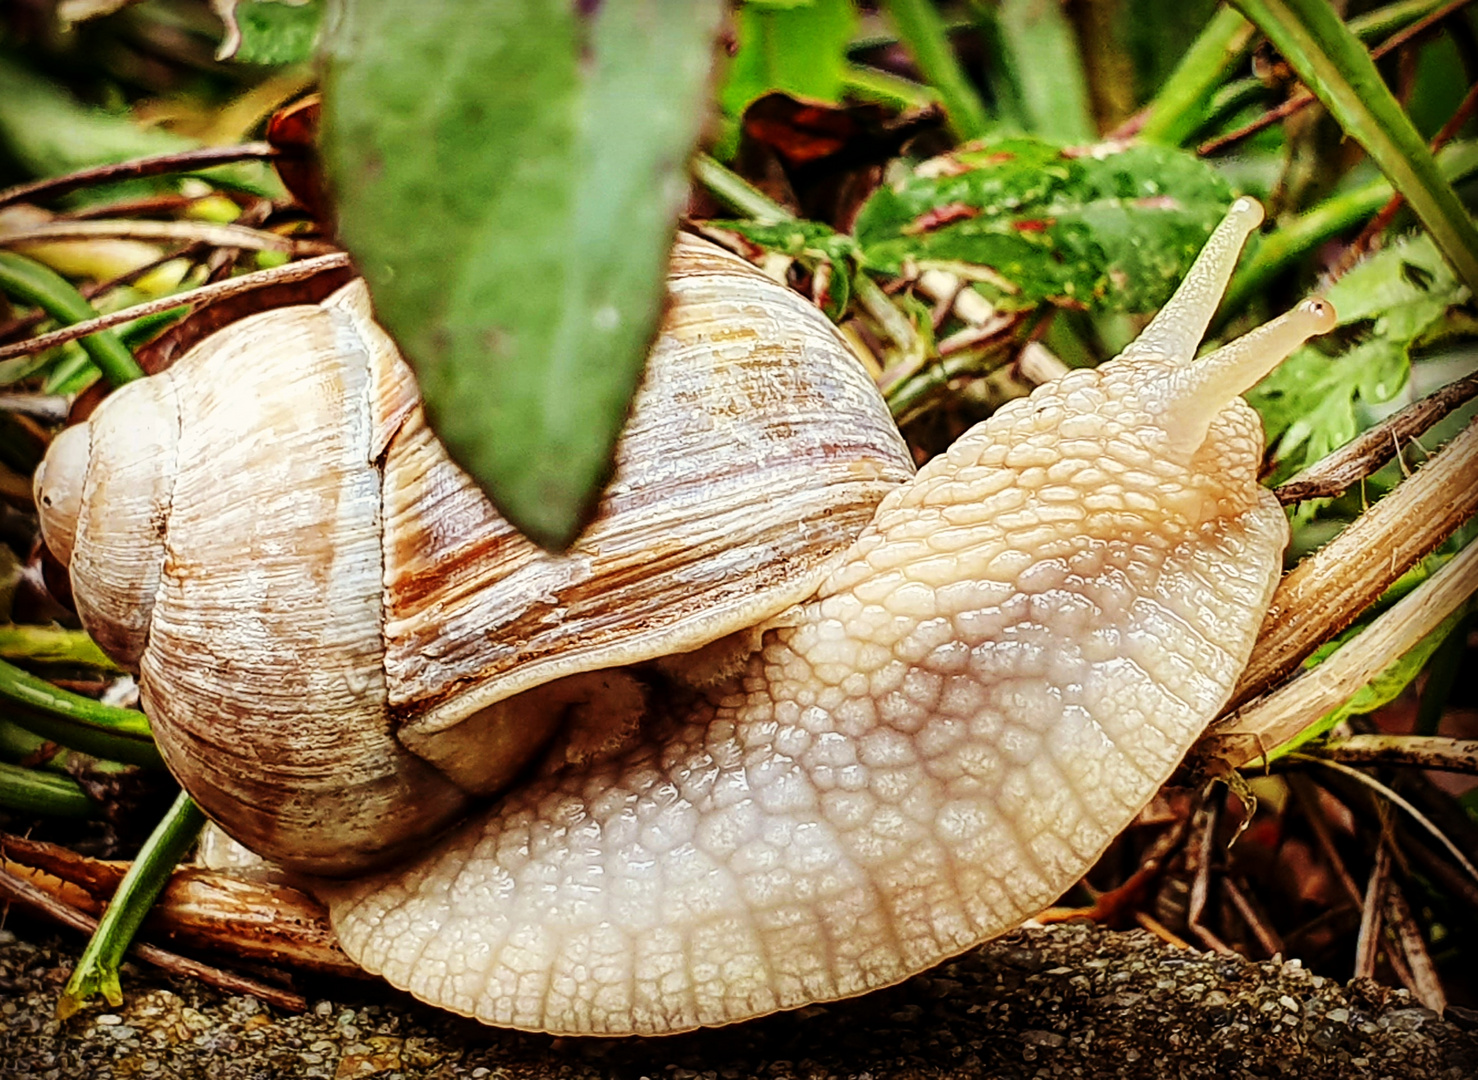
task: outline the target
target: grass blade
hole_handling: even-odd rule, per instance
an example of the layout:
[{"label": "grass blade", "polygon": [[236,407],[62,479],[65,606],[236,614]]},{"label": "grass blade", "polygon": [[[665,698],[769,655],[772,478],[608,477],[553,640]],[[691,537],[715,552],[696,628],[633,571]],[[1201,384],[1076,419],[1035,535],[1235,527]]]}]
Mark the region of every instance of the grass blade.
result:
[{"label": "grass blade", "polygon": [[163,761],[154,743],[147,719],[141,712],[108,706],[63,689],[0,660],[0,701],[10,703],[9,717],[21,726],[58,744],[106,759],[155,768],[164,768]]},{"label": "grass blade", "polygon": [[115,893],[61,995],[56,1010],[59,1019],[66,1019],[99,993],[115,1008],[123,1002],[118,970],[132,939],[157,897],[169,880],[174,868],[198,836],[206,821],[205,816],[183,791],[144,844]]},{"label": "grass blade", "polygon": [[1234,0],[1235,5],[1264,33],[1351,137],[1361,144],[1422,221],[1456,274],[1470,290],[1478,294],[1478,231],[1450,185],[1442,177],[1432,153],[1383,80],[1368,52],[1325,0]]},{"label": "grass blade", "polygon": [[984,135],[991,126],[984,104],[964,73],[950,45],[945,25],[938,12],[929,0],[886,0],[883,7],[897,29],[901,40],[909,49],[923,77],[938,93],[952,129],[960,140],[970,140]]},{"label": "grass blade", "polygon": [[1195,132],[1205,118],[1206,109],[1214,92],[1237,67],[1251,47],[1254,27],[1234,9],[1222,7],[1216,14],[1191,46],[1149,106],[1149,115],[1139,132],[1140,137],[1147,141],[1179,145]]},{"label": "grass blade", "polygon": [[22,813],[51,817],[84,818],[93,814],[93,804],[76,782],[67,777],[0,762],[0,807]]},{"label": "grass blade", "polygon": [[[0,251],[0,289],[22,301],[40,307],[55,319],[68,324],[95,318],[98,313],[86,299],[66,280],[49,268],[31,259],[9,252]],[[103,330],[81,339],[80,343],[111,384],[115,386],[143,377],[144,373],[115,332]]]}]

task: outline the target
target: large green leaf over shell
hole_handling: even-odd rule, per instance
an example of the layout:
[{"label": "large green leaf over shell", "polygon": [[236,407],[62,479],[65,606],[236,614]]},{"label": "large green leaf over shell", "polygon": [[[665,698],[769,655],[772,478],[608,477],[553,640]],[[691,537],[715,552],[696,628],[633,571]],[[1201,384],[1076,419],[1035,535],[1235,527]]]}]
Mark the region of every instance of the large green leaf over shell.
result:
[{"label": "large green leaf over shell", "polygon": [[561,547],[573,540],[595,502],[660,312],[663,274],[677,211],[685,192],[684,165],[703,118],[713,39],[723,6],[715,0],[506,0],[442,0],[411,6],[380,0],[354,0],[329,32],[324,122],[326,160],[337,202],[341,235],[371,286],[378,316],[415,366],[437,434],[511,521],[543,545]]}]

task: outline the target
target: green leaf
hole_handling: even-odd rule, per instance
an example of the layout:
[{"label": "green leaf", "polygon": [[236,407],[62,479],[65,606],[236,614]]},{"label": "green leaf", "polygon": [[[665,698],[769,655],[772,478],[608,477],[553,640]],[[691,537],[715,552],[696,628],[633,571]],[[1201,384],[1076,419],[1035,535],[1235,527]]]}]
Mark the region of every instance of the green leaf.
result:
[{"label": "green leaf", "polygon": [[510,521],[546,547],[572,542],[595,504],[660,312],[668,247],[686,188],[683,169],[702,121],[712,47],[722,6],[717,0],[607,0],[600,4],[450,0],[407,8],[389,0],[364,0],[346,7],[329,40],[324,107],[324,156],[338,200],[340,234],[371,285],[378,314],[417,370],[433,426],[455,459],[479,482]]},{"label": "green leaf", "polygon": [[711,220],[704,223],[704,230],[726,232],[739,237],[761,250],[790,257],[800,262],[813,277],[813,295],[826,315],[838,322],[844,315],[851,296],[850,286],[858,252],[855,241],[850,237],[836,232],[824,223],[799,220],[774,223],[734,220]]},{"label": "green leaf", "polygon": [[842,262],[854,258],[858,253],[856,242],[850,237],[839,233],[823,223],[801,220],[773,223],[750,221],[714,219],[703,223],[705,227],[735,233],[763,250],[793,257]]},{"label": "green leaf", "polygon": [[222,52],[241,62],[263,65],[284,65],[306,62],[312,58],[323,15],[323,0],[241,0],[234,4],[234,24],[240,39],[233,52],[226,52],[232,42],[229,38]]},{"label": "green leaf", "polygon": [[[1325,456],[1358,434],[1357,404],[1375,405],[1389,400],[1404,388],[1410,373],[1410,348],[1444,321],[1450,308],[1466,299],[1467,290],[1459,284],[1428,235],[1405,238],[1380,251],[1347,273],[1324,294],[1338,312],[1338,326],[1360,330],[1357,342],[1332,360],[1315,345],[1303,346],[1246,396],[1261,414],[1276,465],[1275,478],[1284,478]],[[1300,513],[1307,518],[1319,504],[1300,505]]]},{"label": "green leaf", "polygon": [[1140,312],[1156,309],[1167,299],[1232,198],[1229,187],[1208,165],[1181,151],[1149,144],[1068,150],[1040,140],[1018,137],[973,145],[927,163],[900,183],[877,190],[859,212],[855,232],[867,268],[888,273],[900,273],[904,263],[948,269],[972,281],[999,306],[1024,308],[1042,301],[1095,310]]},{"label": "green leaf", "polygon": [[1459,277],[1472,290],[1478,291],[1478,231],[1450,184],[1444,180],[1429,148],[1382,78],[1366,49],[1337,15],[1327,0],[1233,0],[1234,5],[1259,27],[1351,137],[1359,142],[1413,209]]},{"label": "green leaf", "polygon": [[749,0],[738,10],[735,28],[737,47],[718,98],[725,112],[738,118],[750,103],[770,93],[780,92],[801,100],[839,104],[845,88],[846,52],[858,20],[851,0],[812,0],[802,3],[759,3]]}]

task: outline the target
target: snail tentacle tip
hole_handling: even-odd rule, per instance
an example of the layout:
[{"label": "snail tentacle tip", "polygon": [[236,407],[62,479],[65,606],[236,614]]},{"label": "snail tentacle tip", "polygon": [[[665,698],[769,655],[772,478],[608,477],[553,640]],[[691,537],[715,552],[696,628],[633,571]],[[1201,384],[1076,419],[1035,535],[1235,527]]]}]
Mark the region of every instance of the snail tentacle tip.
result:
[{"label": "snail tentacle tip", "polygon": [[1159,409],[1174,448],[1185,454],[1193,453],[1202,445],[1215,418],[1236,399],[1264,378],[1310,338],[1328,332],[1337,323],[1333,305],[1320,298],[1309,298],[1282,315],[1215,350],[1187,366],[1175,368],[1161,384],[1167,388]]},{"label": "snail tentacle tip", "polygon": [[1237,227],[1249,233],[1263,222],[1265,215],[1264,208],[1257,199],[1245,195],[1236,199],[1228,209],[1228,219],[1234,219]]},{"label": "snail tentacle tip", "polygon": [[1185,362],[1191,359],[1221,301],[1247,238],[1258,228],[1264,217],[1263,208],[1257,200],[1244,195],[1233,202],[1206,242],[1174,294],[1139,336],[1121,353],[1121,359],[1152,358]]},{"label": "snail tentacle tip", "polygon": [[1310,297],[1302,302],[1295,310],[1308,319],[1313,328],[1310,336],[1326,333],[1334,329],[1338,321],[1338,314],[1333,304],[1321,297]]}]

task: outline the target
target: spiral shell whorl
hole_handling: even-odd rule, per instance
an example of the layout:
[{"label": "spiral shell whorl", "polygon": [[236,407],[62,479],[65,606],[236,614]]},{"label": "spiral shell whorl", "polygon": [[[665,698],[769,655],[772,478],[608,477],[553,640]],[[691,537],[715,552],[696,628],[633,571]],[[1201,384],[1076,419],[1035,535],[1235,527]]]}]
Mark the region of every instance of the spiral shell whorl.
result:
[{"label": "spiral shell whorl", "polygon": [[137,672],[148,641],[155,599],[165,558],[164,540],[177,465],[179,411],[173,381],[168,375],[131,382],[105,401],[87,422],[91,452],[70,565],[78,614],[94,641],[122,665]]},{"label": "spiral shell whorl", "polygon": [[467,802],[459,788],[397,743],[387,708],[383,666],[379,472],[372,457],[375,432],[370,410],[371,362],[347,315],[330,308],[304,306],[251,317],[204,341],[167,373],[177,395],[180,419],[176,472],[148,644],[141,661],[141,695],[165,760],[203,810],[248,847],[295,869],[324,874],[347,873],[397,857],[456,818]]}]

